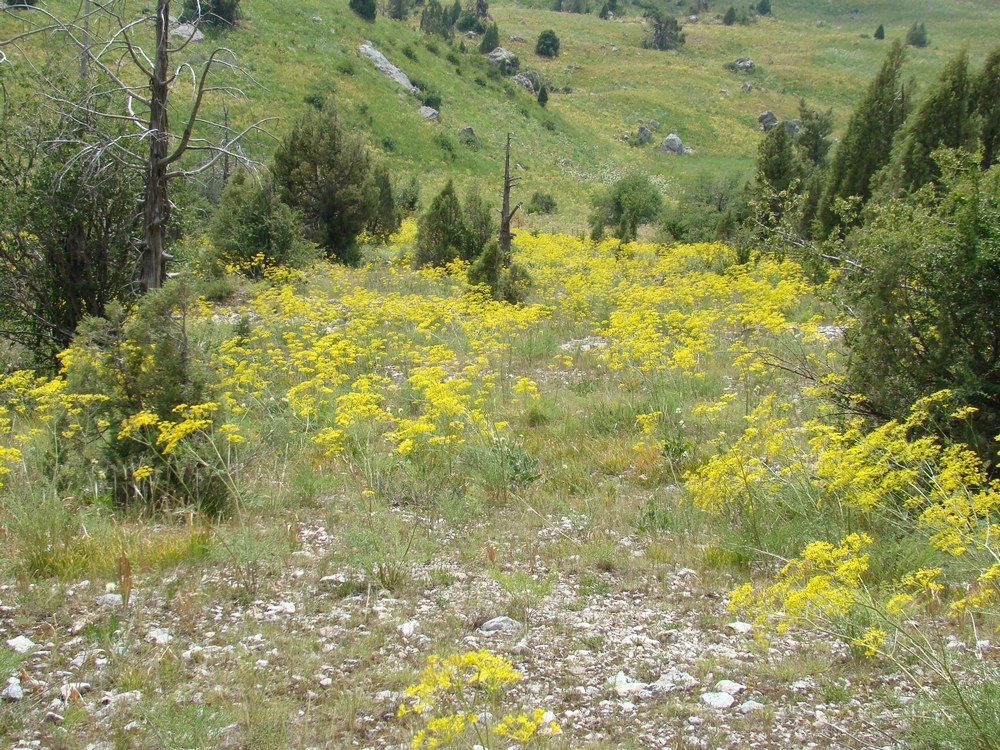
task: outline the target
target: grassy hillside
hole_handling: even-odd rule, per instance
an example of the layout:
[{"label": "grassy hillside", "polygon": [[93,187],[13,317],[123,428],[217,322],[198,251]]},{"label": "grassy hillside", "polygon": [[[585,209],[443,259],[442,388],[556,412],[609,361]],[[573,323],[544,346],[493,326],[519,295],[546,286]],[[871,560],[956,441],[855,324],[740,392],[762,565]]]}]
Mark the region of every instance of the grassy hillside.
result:
[{"label": "grassy hillside", "polygon": [[[497,179],[505,131],[513,132],[523,194],[541,188],[560,196],[564,210],[549,222],[568,230],[583,222],[591,190],[632,168],[660,176],[667,199],[676,198],[698,175],[748,172],[760,137],[755,118],[768,108],[783,118],[794,118],[801,96],[814,107],[832,107],[838,127],[844,124],[854,102],[881,61],[887,45],[870,38],[879,22],[885,24],[888,39],[902,35],[915,20],[925,22],[931,39],[930,48],[909,51],[907,73],[920,82],[934,74],[948,57],[965,45],[977,64],[994,39],[983,31],[1000,23],[1000,9],[992,2],[824,3],[818,13],[813,2],[775,2],[773,15],[749,25],[725,27],[710,17],[685,27],[688,42],[678,53],[640,49],[647,30],[636,11],[614,22],[514,3],[493,2],[491,12],[501,28],[501,43],[517,53],[524,68],[539,71],[557,90],[543,111],[526,91],[489,78],[472,41],[466,53],[415,31],[416,19],[404,24],[381,16],[371,25],[338,6],[306,0],[290,8],[246,0],[246,26],[226,39],[266,90],[250,91],[256,112],[293,115],[306,95],[335,91],[346,119],[370,134],[374,145],[392,144],[386,156],[397,170],[415,172],[432,184],[453,175],[461,179]],[[357,44],[367,38],[410,75],[442,94],[441,122],[427,124],[416,115],[418,104],[357,54]],[[662,124],[651,145],[634,149],[617,138],[650,118]],[[534,41],[543,29],[554,28],[561,40],[560,56],[551,60],[534,55]],[[696,152],[685,159],[659,155],[655,145],[673,130]],[[453,140],[458,129],[471,125],[482,138],[482,149],[474,153]],[[752,57],[758,68],[747,77],[726,71],[722,65],[740,56]],[[744,79],[755,85],[749,95],[740,91]],[[449,53],[458,57],[457,65],[446,60]],[[441,142],[455,146],[452,154]]]},{"label": "grassy hillside", "polygon": [[[906,72],[918,83],[934,75],[948,57],[965,46],[976,64],[995,40],[986,30],[1000,26],[1000,7],[989,0],[841,1],[775,0],[772,17],[761,17],[749,25],[722,26],[717,16],[726,9],[716,1],[698,23],[684,23],[688,43],[676,53],[641,49],[646,32],[639,9],[630,7],[623,18],[603,22],[594,14],[557,13],[539,3],[493,2],[490,12],[501,28],[501,43],[519,55],[523,69],[538,70],[554,90],[544,110],[522,89],[490,75],[472,40],[466,53],[459,52],[460,34],[452,44],[419,33],[416,13],[405,23],[379,15],[375,23],[362,21],[343,4],[318,0],[284,3],[244,0],[242,25],[222,39],[195,43],[183,55],[199,63],[217,43],[230,47],[251,76],[223,76],[246,92],[248,100],[228,102],[233,124],[274,116],[267,129],[279,137],[306,105],[305,98],[335,94],[345,120],[366,134],[398,173],[416,173],[430,191],[452,176],[461,182],[498,180],[505,132],[514,133],[514,153],[524,197],[541,188],[558,196],[561,209],[557,216],[524,218],[532,227],[574,230],[584,224],[593,190],[634,168],[657,177],[668,203],[677,201],[701,175],[747,175],[760,138],[755,119],[766,108],[785,118],[795,117],[800,97],[816,108],[832,107],[838,128],[843,126],[857,96],[877,68],[888,44],[870,38],[877,24],[884,23],[888,40],[902,35],[917,20],[927,25],[931,46],[909,51]],[[442,97],[441,121],[429,124],[417,115],[419,104],[358,54],[358,45],[368,38],[394,63]],[[619,138],[652,118],[661,125],[651,145],[633,149]],[[561,41],[560,55],[551,61],[534,54],[536,36],[545,28],[555,29]],[[659,154],[656,144],[674,130],[696,153],[679,159]],[[722,66],[739,56],[750,56],[758,66],[748,77],[728,71]],[[457,142],[455,133],[464,126],[474,127],[483,144],[477,152]],[[261,136],[250,143],[251,154],[266,160],[274,141]],[[11,17],[0,20],[0,30],[17,27]],[[740,91],[744,79],[754,84],[750,94]],[[174,104],[182,112],[186,95],[183,91]],[[70,7],[60,0],[45,7]],[[218,116],[219,103],[208,106]]]}]

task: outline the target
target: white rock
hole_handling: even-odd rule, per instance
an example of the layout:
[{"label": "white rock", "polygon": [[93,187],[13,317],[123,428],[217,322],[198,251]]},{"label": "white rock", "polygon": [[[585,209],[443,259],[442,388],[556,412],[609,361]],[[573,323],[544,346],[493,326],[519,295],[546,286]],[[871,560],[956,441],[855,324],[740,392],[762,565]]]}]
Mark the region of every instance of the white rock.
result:
[{"label": "white rock", "polygon": [[723,680],[718,681],[714,688],[715,691],[720,692],[727,693],[731,695],[735,695],[745,689],[745,685],[729,680]]},{"label": "white rock", "polygon": [[479,632],[486,634],[504,633],[509,634],[516,633],[520,631],[522,627],[521,623],[507,616],[500,616],[491,619],[484,623],[478,628]]},{"label": "white rock", "polygon": [[119,594],[111,593],[107,593],[97,597],[97,603],[107,606],[122,606],[123,602],[123,597]]},{"label": "white rock", "polygon": [[4,700],[12,702],[16,702],[22,700],[24,696],[23,690],[19,681],[13,680],[0,692],[0,700]]},{"label": "white rock", "polygon": [[418,90],[403,71],[393,64],[378,50],[373,46],[372,42],[367,40],[357,49],[367,58],[373,63],[380,72],[389,77],[406,90],[411,93],[416,93]]},{"label": "white rock", "polygon": [[761,710],[764,708],[764,704],[754,700],[748,700],[738,706],[738,710],[744,714]]},{"label": "white rock", "polygon": [[415,633],[419,624],[418,620],[409,620],[399,625],[398,629],[404,637],[409,638]]},{"label": "white rock", "polygon": [[746,634],[751,631],[753,626],[751,624],[739,621],[735,621],[727,624],[727,626],[731,629],[740,634]]},{"label": "white rock", "polygon": [[195,42],[203,41],[205,37],[203,32],[191,24],[184,23],[178,25],[171,29],[170,36],[183,38],[185,40],[190,39]]},{"label": "white rock", "polygon": [[7,646],[17,653],[22,654],[26,653],[37,647],[37,644],[27,637],[22,635],[6,641]]},{"label": "white rock", "polygon": [[171,642],[174,639],[167,629],[163,628],[152,628],[146,635],[144,641],[159,645],[165,645]]},{"label": "white rock", "polygon": [[724,692],[709,692],[701,695],[700,700],[707,705],[713,708],[720,709],[725,709],[731,707],[735,702],[734,697],[728,693]]},{"label": "white rock", "polygon": [[646,690],[649,686],[645,683],[633,680],[620,670],[611,681],[613,688],[618,695],[622,697],[633,695]]},{"label": "white rock", "polygon": [[90,684],[85,682],[73,682],[64,684],[60,689],[60,697],[64,703],[70,702],[91,691],[92,688]]}]

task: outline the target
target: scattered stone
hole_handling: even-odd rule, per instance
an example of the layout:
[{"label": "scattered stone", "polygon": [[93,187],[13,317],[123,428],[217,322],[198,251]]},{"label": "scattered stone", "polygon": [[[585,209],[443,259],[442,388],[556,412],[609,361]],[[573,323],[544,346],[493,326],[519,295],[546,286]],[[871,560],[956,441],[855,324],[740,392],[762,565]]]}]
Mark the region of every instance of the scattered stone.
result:
[{"label": "scattered stone", "polygon": [[729,65],[734,69],[741,72],[748,72],[754,69],[754,63],[752,59],[748,57],[739,57]]},{"label": "scattered stone", "polygon": [[751,631],[753,626],[751,624],[740,621],[735,621],[727,624],[727,627],[738,633],[743,635],[747,634]]},{"label": "scattered stone", "polygon": [[410,620],[401,624],[398,628],[402,635],[406,638],[412,637],[416,631],[419,624],[418,620]]},{"label": "scattered stone", "polygon": [[24,654],[36,648],[37,644],[25,636],[22,635],[6,641],[7,646],[12,649],[15,653]]},{"label": "scattered stone", "polygon": [[152,628],[146,635],[144,639],[147,642],[162,646],[170,643],[173,639],[169,631],[163,628]]},{"label": "scattered stone", "polygon": [[123,605],[123,599],[121,594],[107,593],[97,597],[97,603],[106,606],[115,607],[119,607]]},{"label": "scattered stone", "polygon": [[311,17],[311,22],[314,23],[320,23],[322,20],[321,16],[315,15]]},{"label": "scattered stone", "polygon": [[110,694],[106,693],[100,700],[101,704],[112,709],[120,708],[138,702],[142,699],[142,693],[138,690],[134,690],[118,694]]},{"label": "scattered stone", "polygon": [[649,687],[647,683],[632,680],[623,671],[619,671],[611,681],[614,691],[621,697],[625,697],[637,694],[645,690]]},{"label": "scattered stone", "polygon": [[726,692],[709,692],[701,695],[700,700],[711,708],[720,709],[725,709],[731,707],[735,702],[735,698],[730,694]]},{"label": "scattered stone", "polygon": [[750,93],[754,87],[752,82],[748,81],[744,81],[741,85],[741,91],[744,93]]},{"label": "scattered stone", "polygon": [[64,721],[64,717],[57,713],[50,711],[46,713],[43,721],[47,723],[60,723]]},{"label": "scattered stone", "polygon": [[11,678],[9,683],[0,693],[0,700],[15,702],[22,700],[24,696],[24,692],[19,680],[16,678]]},{"label": "scattered stone", "polygon": [[658,131],[660,128],[660,122],[654,119],[650,119],[647,123],[649,129],[653,131]]},{"label": "scattered stone", "polygon": [[64,704],[79,701],[82,695],[89,693],[92,689],[91,684],[84,682],[75,682],[64,684],[60,689],[60,698]]},{"label": "scattered stone", "polygon": [[566,352],[585,353],[594,349],[605,349],[608,345],[607,340],[601,337],[592,336],[586,338],[570,340],[559,346],[560,350]]},{"label": "scattered stone", "polygon": [[183,38],[185,41],[190,40],[196,42],[203,41],[205,37],[202,31],[192,24],[182,23],[171,28],[169,36]]},{"label": "scattered stone", "polygon": [[731,695],[735,695],[745,689],[745,685],[743,685],[734,681],[725,679],[720,681],[715,685],[714,690],[718,692],[727,693]]},{"label": "scattered stone", "polygon": [[759,115],[758,120],[758,124],[760,129],[765,132],[769,132],[775,128],[779,123],[780,121],[772,111],[768,110]]},{"label": "scattered stone", "polygon": [[518,35],[510,35],[509,37],[509,41],[517,43],[522,43],[525,41],[524,38]]},{"label": "scattered stone", "polygon": [[761,710],[765,707],[764,704],[754,700],[748,700],[739,705],[737,710],[745,714]]},{"label": "scattered stone", "polygon": [[440,117],[439,111],[431,107],[424,105],[418,110],[418,114],[423,118],[429,121],[438,121]]},{"label": "scattered stone", "polygon": [[641,146],[652,140],[653,132],[649,128],[643,125],[638,128],[636,135],[636,140]]},{"label": "scattered stone", "polygon": [[730,93],[728,89],[720,89],[720,95],[725,96],[729,96],[729,92]]},{"label": "scattered stone", "polygon": [[359,46],[359,51],[374,64],[377,69],[382,73],[393,80],[410,93],[415,93],[419,90],[412,83],[406,74],[399,68],[390,62],[382,53],[373,46],[372,42],[367,40]]},{"label": "scattered stone", "polygon": [[495,634],[499,633],[506,634],[511,634],[519,632],[523,627],[521,623],[507,616],[500,616],[491,619],[482,624],[478,629],[480,633],[489,634]]}]

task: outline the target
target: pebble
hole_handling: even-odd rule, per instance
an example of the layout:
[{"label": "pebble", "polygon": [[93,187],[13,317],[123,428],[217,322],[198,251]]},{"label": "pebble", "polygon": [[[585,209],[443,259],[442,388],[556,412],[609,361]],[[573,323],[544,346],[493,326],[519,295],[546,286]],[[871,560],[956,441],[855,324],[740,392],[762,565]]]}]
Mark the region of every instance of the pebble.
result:
[{"label": "pebble", "polygon": [[761,710],[764,708],[764,704],[754,700],[748,700],[739,705],[738,709],[740,712],[745,714]]},{"label": "pebble", "polygon": [[645,683],[633,680],[620,670],[612,680],[612,685],[615,691],[620,697],[624,697],[636,694],[647,689],[648,685]]}]

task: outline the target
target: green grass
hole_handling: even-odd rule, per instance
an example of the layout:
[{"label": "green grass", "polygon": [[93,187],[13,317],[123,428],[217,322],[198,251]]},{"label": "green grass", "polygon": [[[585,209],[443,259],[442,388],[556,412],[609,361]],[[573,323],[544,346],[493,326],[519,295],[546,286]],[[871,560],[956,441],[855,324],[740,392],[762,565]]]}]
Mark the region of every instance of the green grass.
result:
[{"label": "green grass", "polygon": [[[950,56],[965,47],[978,65],[996,40],[984,30],[1000,26],[1000,6],[989,0],[914,0],[905,4],[883,0],[817,3],[807,0],[775,2],[773,15],[744,26],[722,26],[708,14],[700,23],[684,25],[688,42],[677,53],[641,49],[646,32],[636,8],[620,19],[602,22],[597,16],[554,12],[541,3],[493,2],[490,10],[501,29],[501,42],[519,55],[523,69],[537,70],[551,85],[549,105],[543,110],[527,92],[493,75],[470,39],[467,53],[459,52],[460,35],[451,43],[419,33],[417,15],[398,23],[380,15],[374,24],[363,21],[345,7],[313,0],[284,4],[243,0],[244,22],[223,38],[190,45],[183,55],[197,67],[217,43],[231,48],[247,75],[222,70],[216,82],[240,86],[248,98],[228,101],[230,123],[236,125],[267,118],[270,136],[257,135],[247,140],[248,153],[266,163],[276,141],[308,105],[305,98],[335,97],[345,122],[366,134],[396,174],[418,173],[425,200],[450,176],[465,185],[478,180],[492,194],[501,175],[503,142],[508,131],[514,135],[513,154],[520,198],[544,189],[558,198],[558,213],[519,218],[528,228],[575,230],[584,225],[593,191],[631,169],[653,174],[669,202],[678,202],[702,175],[748,175],[761,137],[755,117],[767,108],[783,118],[794,118],[801,97],[815,107],[832,107],[838,134],[893,38],[902,36],[915,20],[927,24],[930,46],[908,51],[905,75],[920,84],[932,78]],[[440,123],[425,122],[416,112],[421,103],[379,72],[356,50],[368,38],[393,62],[442,97]],[[661,124],[652,144],[634,149],[619,138],[652,118]],[[534,54],[534,40],[544,28],[555,29],[561,41],[559,57],[548,59]],[[672,130],[696,151],[683,158],[662,156],[655,145]],[[743,55],[752,56],[758,68],[747,77],[725,70],[723,64]],[[474,127],[482,143],[478,151],[459,143],[455,135],[464,126]],[[174,123],[181,121],[188,98],[181,86],[176,87]],[[5,36],[18,25],[10,16],[0,19],[0,35]],[[221,120],[220,101],[209,101],[204,114]],[[870,38],[878,23],[885,24],[887,42]],[[755,85],[750,94],[740,91],[744,79]],[[67,6],[66,0],[53,0],[52,10]]]}]

